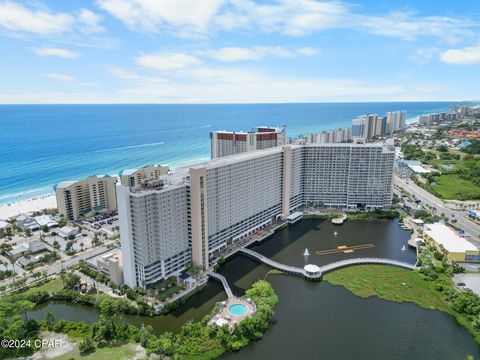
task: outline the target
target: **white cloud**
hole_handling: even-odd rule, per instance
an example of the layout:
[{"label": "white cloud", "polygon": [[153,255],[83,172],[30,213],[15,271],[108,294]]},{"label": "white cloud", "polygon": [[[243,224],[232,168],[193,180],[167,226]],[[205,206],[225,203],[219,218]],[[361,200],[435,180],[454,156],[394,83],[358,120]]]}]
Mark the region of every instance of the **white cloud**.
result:
[{"label": "white cloud", "polygon": [[315,48],[309,47],[301,47],[296,50],[298,53],[304,56],[312,56],[316,55],[320,53],[320,50]]},{"label": "white cloud", "polygon": [[460,49],[451,49],[441,53],[440,56],[441,61],[450,64],[460,64],[464,65],[475,64],[480,64],[480,44],[472,47],[468,47]]},{"label": "white cloud", "polygon": [[197,53],[201,55],[206,55],[212,58],[225,62],[253,61],[257,61],[269,56],[284,58],[289,58],[297,55],[306,56],[312,56],[318,54],[320,50],[310,47],[303,47],[292,50],[279,46],[255,46],[250,48],[244,47],[227,47],[205,51],[198,51]]},{"label": "white cloud", "polygon": [[43,77],[65,82],[69,82],[75,80],[72,76],[66,74],[58,73],[47,73],[49,74],[44,74]]},{"label": "white cloud", "polygon": [[229,7],[215,18],[215,23],[222,29],[232,29],[241,28],[246,29],[253,28],[268,32],[279,32],[290,35],[297,36],[303,35],[314,31],[327,29],[337,27],[343,22],[345,17],[349,12],[348,8],[343,4],[335,2],[324,2],[309,0],[280,0],[267,4],[262,4],[247,0],[231,0]]},{"label": "white cloud", "polygon": [[78,14],[78,21],[81,31],[88,34],[104,32],[106,30],[99,24],[102,18],[98,15],[91,11],[87,9],[81,9]]},{"label": "white cloud", "polygon": [[80,82],[79,85],[85,87],[98,87],[99,85],[98,83],[92,82]]},{"label": "white cloud", "polygon": [[37,48],[33,49],[34,53],[40,56],[46,57],[50,56],[63,58],[68,59],[70,59],[78,57],[79,55],[78,53],[68,50],[60,48],[46,47],[42,47],[44,48]]},{"label": "white cloud", "polygon": [[432,48],[420,48],[416,49],[415,53],[409,56],[409,59],[419,64],[425,64],[430,62],[433,58],[437,56],[439,49],[434,47]]},{"label": "white cloud", "polygon": [[139,56],[135,58],[136,63],[141,66],[158,70],[171,70],[180,69],[188,66],[193,65],[200,63],[200,62],[196,57],[189,55],[181,53],[156,53],[152,54],[148,54]]},{"label": "white cloud", "polygon": [[232,62],[252,60],[260,60],[266,56],[271,55],[277,57],[290,57],[294,55],[291,51],[279,46],[273,47],[256,46],[251,48],[239,47],[227,47],[214,50],[206,51],[207,55],[215,59],[225,62]]},{"label": "white cloud", "polygon": [[437,38],[448,43],[453,43],[475,35],[471,28],[478,25],[467,19],[436,16],[423,17],[417,16],[413,12],[399,11],[380,16],[357,15],[353,17],[353,22],[357,24],[363,29],[373,34],[407,40],[414,40],[418,38],[427,36]]},{"label": "white cloud", "polygon": [[113,67],[115,68],[109,68],[108,70],[112,75],[121,80],[134,81],[137,83],[166,83],[167,79],[150,76],[145,76],[141,75],[128,71],[118,68]]},{"label": "white cloud", "polygon": [[4,1],[0,3],[0,26],[8,30],[44,35],[48,35],[61,33],[69,31],[75,20],[74,17],[66,13],[53,13],[43,7],[41,8],[30,9],[20,4],[15,3],[11,1]]},{"label": "white cloud", "polygon": [[215,15],[222,4],[224,0],[164,0],[160,1],[144,0],[98,0],[97,5],[101,8],[125,23],[129,28],[142,31],[153,32],[157,31],[159,26],[174,27],[177,32],[183,33],[200,31],[201,32],[206,32],[213,16]]},{"label": "white cloud", "polygon": [[440,16],[421,16],[411,11],[399,11],[377,15],[369,15],[354,11],[355,7],[350,7],[342,2],[332,2],[308,0],[279,0],[268,3],[259,3],[249,0],[230,0],[230,6],[224,8],[213,20],[220,30],[232,30],[239,29],[248,30],[253,29],[265,32],[277,32],[293,36],[300,36],[330,29],[345,29],[405,40],[412,40],[422,37],[432,37],[451,43],[474,36],[474,28],[479,27],[479,22],[467,18]]}]

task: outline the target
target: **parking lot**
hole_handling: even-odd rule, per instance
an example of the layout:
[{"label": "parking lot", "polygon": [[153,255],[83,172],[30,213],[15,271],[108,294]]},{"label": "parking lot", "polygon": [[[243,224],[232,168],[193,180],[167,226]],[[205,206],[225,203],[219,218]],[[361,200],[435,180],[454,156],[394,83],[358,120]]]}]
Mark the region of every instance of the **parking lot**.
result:
[{"label": "parking lot", "polygon": [[89,228],[94,231],[103,231],[110,235],[113,235],[112,227],[118,226],[118,214],[114,212],[106,212],[106,213],[93,216],[84,220],[77,221],[78,224]]},{"label": "parking lot", "polygon": [[[455,282],[459,288],[464,290],[469,289],[473,292],[478,295],[480,295],[480,273],[468,273],[464,274],[455,274],[453,278],[454,282]],[[459,284],[460,284],[463,283],[466,285],[458,285]]]}]

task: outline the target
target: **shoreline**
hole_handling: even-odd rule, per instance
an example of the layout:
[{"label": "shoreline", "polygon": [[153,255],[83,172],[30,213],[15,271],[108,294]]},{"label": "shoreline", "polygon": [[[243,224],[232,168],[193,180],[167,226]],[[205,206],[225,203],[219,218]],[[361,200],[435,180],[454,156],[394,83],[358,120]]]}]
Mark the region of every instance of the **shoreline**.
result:
[{"label": "shoreline", "polygon": [[27,213],[36,211],[40,211],[44,209],[57,208],[56,198],[54,193],[49,193],[49,194],[38,196],[23,200],[13,202],[5,203],[0,203],[0,219],[5,220],[19,215],[23,213]]}]

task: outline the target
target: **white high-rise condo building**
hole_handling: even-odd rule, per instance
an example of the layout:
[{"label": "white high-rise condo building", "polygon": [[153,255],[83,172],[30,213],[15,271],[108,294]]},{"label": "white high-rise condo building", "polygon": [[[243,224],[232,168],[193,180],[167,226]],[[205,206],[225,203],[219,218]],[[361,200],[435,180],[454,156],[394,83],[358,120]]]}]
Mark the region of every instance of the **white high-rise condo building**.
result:
[{"label": "white high-rise condo building", "polygon": [[123,185],[133,187],[138,185],[144,180],[155,180],[160,178],[160,176],[167,174],[169,170],[169,166],[163,166],[154,164],[152,165],[148,165],[138,169],[133,169],[123,170],[119,173],[120,183]]},{"label": "white high-rise condo building", "polygon": [[395,132],[399,131],[403,131],[405,128],[405,112],[403,111],[397,111],[393,112],[387,112],[386,117],[386,126],[384,130],[384,134],[387,133],[389,134]]},{"label": "white high-rise condo building", "polygon": [[287,144],[286,127],[279,127],[275,128],[262,126],[248,132],[214,131],[210,133],[211,143],[211,157],[212,159],[241,153],[251,151],[264,149]]},{"label": "white high-rise condo building", "polygon": [[394,153],[380,144],[333,144],[311,145],[289,145],[220,158],[186,168],[181,168],[155,181],[146,182],[136,187],[118,186],[118,195],[122,250],[124,254],[124,275],[126,284],[133,287],[151,285],[160,279],[183,270],[188,261],[192,261],[204,270],[209,269],[220,251],[278,219],[286,217],[301,205],[322,205],[328,207],[368,210],[390,208],[392,199],[392,178]]},{"label": "white high-rise condo building", "polygon": [[341,128],[341,129],[325,131],[315,134],[310,134],[304,137],[305,144],[320,144],[337,143],[348,142],[352,140],[352,128]]},{"label": "white high-rise condo building", "polygon": [[121,245],[123,256],[124,280],[129,287],[146,287],[172,275],[182,269],[191,259],[189,208],[189,190],[184,178],[166,175],[164,180],[149,180],[136,187],[130,187],[122,185],[117,185],[119,212]]},{"label": "white high-rise condo building", "polygon": [[102,176],[91,176],[85,179],[76,181],[64,181],[54,185],[58,210],[60,214],[64,216],[67,220],[73,221],[92,213],[104,211],[117,211],[116,190],[116,185],[118,178],[105,175]]}]

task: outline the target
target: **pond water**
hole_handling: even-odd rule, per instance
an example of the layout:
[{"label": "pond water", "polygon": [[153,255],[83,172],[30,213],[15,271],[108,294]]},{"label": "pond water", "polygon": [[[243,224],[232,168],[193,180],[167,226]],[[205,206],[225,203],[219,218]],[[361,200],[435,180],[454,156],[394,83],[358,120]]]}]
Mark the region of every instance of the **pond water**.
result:
[{"label": "pond water", "polygon": [[[230,360],[245,359],[369,359],[464,359],[467,354],[480,357],[480,349],[468,332],[457,323],[453,317],[437,311],[423,309],[413,304],[388,302],[377,298],[362,299],[352,294],[342,287],[333,286],[326,282],[311,282],[299,277],[284,275],[268,275],[268,268],[238,254],[228,260],[219,270],[228,280],[234,294],[240,297],[253,282],[266,276],[272,284],[280,299],[273,324],[260,341],[251,344],[237,353],[226,354],[222,358]],[[320,265],[352,257],[383,257],[415,263],[415,252],[406,245],[411,234],[399,226],[397,220],[347,221],[344,225],[336,226],[327,221],[305,219],[294,226],[281,230],[263,243],[254,245],[252,249],[276,260],[290,265],[303,266],[308,263]],[[177,331],[184,322],[190,319],[199,320],[211,311],[215,303],[226,298],[220,284],[211,280],[204,290],[195,295],[179,308],[167,315],[152,318],[128,315],[128,321],[136,325],[151,324],[156,332]],[[48,310],[60,317],[69,320],[93,322],[99,317],[95,309],[80,305],[60,303],[51,303],[38,307],[31,315],[41,319]],[[346,253],[333,251],[339,246],[354,248],[353,252]],[[311,255],[304,256],[306,247]]]}]

